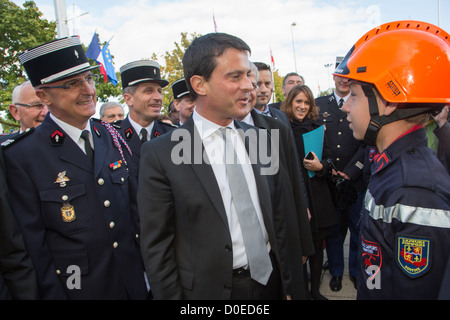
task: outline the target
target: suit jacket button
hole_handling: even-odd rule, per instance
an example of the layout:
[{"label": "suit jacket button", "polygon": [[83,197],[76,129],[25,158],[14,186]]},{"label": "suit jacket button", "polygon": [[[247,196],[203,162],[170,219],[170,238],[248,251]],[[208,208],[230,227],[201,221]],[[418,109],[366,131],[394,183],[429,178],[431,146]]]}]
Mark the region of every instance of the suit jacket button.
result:
[{"label": "suit jacket button", "polygon": [[109,225],[110,228],[113,229],[115,225],[115,224],[112,220]]},{"label": "suit jacket button", "polygon": [[110,206],[110,202],[111,201],[108,200],[104,201],[104,205],[105,207],[109,207]]},{"label": "suit jacket button", "polygon": [[225,248],[226,252],[231,252],[232,251],[232,247],[228,245],[226,245]]},{"label": "suit jacket button", "polygon": [[113,244],[113,248],[117,248],[118,246],[118,242],[114,242]]},{"label": "suit jacket button", "polygon": [[98,186],[99,184],[100,186],[104,184],[104,180],[105,179],[99,178],[97,182],[98,182]]}]

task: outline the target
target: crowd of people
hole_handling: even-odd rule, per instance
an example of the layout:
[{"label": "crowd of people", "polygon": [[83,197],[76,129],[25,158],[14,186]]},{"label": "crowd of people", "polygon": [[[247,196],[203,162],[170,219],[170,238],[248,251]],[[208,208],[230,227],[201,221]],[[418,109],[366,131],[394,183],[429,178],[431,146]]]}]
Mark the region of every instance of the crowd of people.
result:
[{"label": "crowd of people", "polygon": [[[1,136],[0,299],[137,299],[325,300],[319,289],[324,267],[331,273],[330,290],[341,291],[344,266],[344,240],[350,231],[349,273],[359,299],[450,299],[450,159],[448,109],[448,76],[450,68],[448,33],[425,22],[411,28],[412,22],[393,22],[367,32],[337,65],[333,77],[335,89],[331,95],[315,98],[301,75],[292,72],[283,77],[283,102],[270,103],[274,88],[271,66],[250,60],[251,48],[241,39],[225,33],[213,33],[195,38],[183,56],[184,77],[171,84],[173,97],[167,118],[161,117],[162,89],[170,83],[161,77],[159,64],[151,60],[131,61],[120,68],[124,101],[129,109],[127,115],[119,102],[106,102],[99,108],[100,119],[92,118],[96,111],[95,75],[77,36],[59,39],[28,50],[19,56],[29,80],[14,89],[9,113],[22,125],[17,132]],[[315,152],[309,150],[304,135],[323,131]]]}]

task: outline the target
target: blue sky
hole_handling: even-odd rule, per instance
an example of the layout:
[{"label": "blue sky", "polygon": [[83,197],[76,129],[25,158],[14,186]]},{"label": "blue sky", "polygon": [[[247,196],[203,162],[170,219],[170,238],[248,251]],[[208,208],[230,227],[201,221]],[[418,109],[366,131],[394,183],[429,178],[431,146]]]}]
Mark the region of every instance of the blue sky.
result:
[{"label": "blue sky", "polygon": [[[326,69],[325,64],[334,63],[337,56],[345,55],[350,48],[363,34],[379,24],[397,20],[419,20],[438,25],[450,33],[450,0],[440,0],[440,22],[438,18],[438,0],[249,0],[167,0],[163,1],[147,0],[66,0],[68,19],[78,17],[68,22],[70,34],[79,34],[82,42],[88,45],[95,30],[99,33],[102,42],[111,39],[110,50],[115,59],[116,71],[127,62],[144,58],[150,58],[154,52],[160,57],[166,52],[175,49],[174,42],[180,42],[180,32],[203,34],[214,32],[213,11],[218,31],[233,34],[240,37],[248,43],[252,49],[251,60],[270,63],[270,50],[274,56],[275,64],[281,75],[296,70],[305,77],[306,81],[315,94],[334,85],[330,73],[334,70]],[[37,5],[49,20],[55,20],[53,0],[35,0]],[[13,0],[19,5],[24,1]]]}]

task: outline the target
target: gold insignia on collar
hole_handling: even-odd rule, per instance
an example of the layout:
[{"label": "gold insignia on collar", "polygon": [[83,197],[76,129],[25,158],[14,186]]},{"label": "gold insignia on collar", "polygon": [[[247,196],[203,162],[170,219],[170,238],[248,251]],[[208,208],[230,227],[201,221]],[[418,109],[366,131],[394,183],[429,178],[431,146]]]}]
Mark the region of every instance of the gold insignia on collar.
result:
[{"label": "gold insignia on collar", "polygon": [[56,181],[53,183],[59,183],[61,188],[66,186],[66,182],[71,180],[66,176],[66,171],[64,171],[59,173],[58,173]]},{"label": "gold insignia on collar", "polygon": [[325,118],[326,118],[331,115],[327,112],[324,112],[323,114],[322,112],[322,116]]}]

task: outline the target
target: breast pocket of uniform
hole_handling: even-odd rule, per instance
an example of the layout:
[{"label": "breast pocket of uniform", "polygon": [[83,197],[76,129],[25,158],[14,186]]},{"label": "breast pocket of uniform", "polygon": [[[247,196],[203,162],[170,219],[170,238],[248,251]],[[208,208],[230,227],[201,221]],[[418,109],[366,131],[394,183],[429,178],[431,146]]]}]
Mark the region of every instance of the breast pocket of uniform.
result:
[{"label": "breast pocket of uniform", "polygon": [[90,217],[91,211],[83,199],[86,194],[86,188],[84,184],[77,184],[73,185],[69,185],[63,188],[60,187],[42,190],[39,192],[42,205],[42,212],[44,221],[48,230],[64,234],[73,234],[87,230],[91,228]]},{"label": "breast pocket of uniform", "polygon": [[115,172],[112,173],[111,176],[112,183],[117,184],[127,184],[128,182],[129,175],[126,169],[122,170],[119,170]]}]

